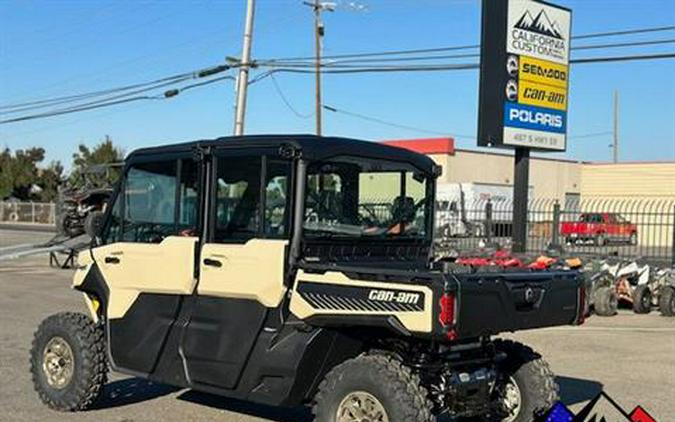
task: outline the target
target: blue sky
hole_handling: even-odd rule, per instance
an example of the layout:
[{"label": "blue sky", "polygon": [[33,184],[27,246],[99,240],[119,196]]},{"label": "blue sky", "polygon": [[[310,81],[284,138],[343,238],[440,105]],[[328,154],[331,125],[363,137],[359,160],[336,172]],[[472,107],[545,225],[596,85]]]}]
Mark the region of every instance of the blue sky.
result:
[{"label": "blue sky", "polygon": [[[218,63],[226,56],[239,56],[245,0],[215,1],[4,1],[0,2],[0,104],[83,92],[153,79]],[[675,160],[675,60],[660,61],[585,65],[571,68],[568,157],[585,160],[608,160],[611,156],[611,136],[573,139],[577,136],[612,130],[612,93],[617,88],[621,99],[621,160]],[[229,135],[233,128],[234,83],[226,82],[186,93],[168,101],[144,102],[65,116],[0,126],[0,146],[13,149],[44,146],[49,160],[62,160],[67,166],[78,143],[95,144],[108,134],[128,152],[142,146]],[[324,104],[406,125],[446,133],[472,136],[476,133],[478,71],[471,70],[438,73],[329,75],[324,78]],[[360,0],[370,8],[365,12],[342,10],[326,15],[325,54],[475,44],[480,40],[480,1],[472,0]],[[311,11],[298,0],[258,0],[253,51],[254,59],[312,55],[313,51]],[[675,24],[675,2],[671,0],[560,0],[556,3],[573,8],[573,34],[578,34]],[[269,78],[250,87],[247,133],[312,133],[315,119],[296,117],[281,100]],[[428,137],[426,133],[398,129],[327,112],[324,116],[326,134],[372,139]],[[313,76],[284,74],[276,76],[280,87],[298,112],[309,115],[313,110]],[[630,37],[634,40],[675,38],[675,31]],[[606,55],[642,53],[644,49],[628,48],[597,52]],[[649,52],[673,52],[675,44],[650,47]],[[457,138],[459,147],[475,148],[475,139]],[[586,43],[619,41],[625,38],[606,38]]]}]

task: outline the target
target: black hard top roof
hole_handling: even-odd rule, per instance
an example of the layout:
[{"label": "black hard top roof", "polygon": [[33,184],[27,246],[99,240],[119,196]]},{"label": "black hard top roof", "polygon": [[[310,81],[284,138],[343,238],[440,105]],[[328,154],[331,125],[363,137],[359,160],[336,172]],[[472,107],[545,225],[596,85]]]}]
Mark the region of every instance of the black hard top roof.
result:
[{"label": "black hard top roof", "polygon": [[313,135],[250,135],[235,137],[224,137],[207,140],[198,140],[189,142],[137,149],[129,154],[126,161],[132,161],[141,156],[162,154],[186,151],[198,147],[210,147],[225,146],[230,148],[245,147],[253,148],[258,147],[280,147],[284,145],[291,145],[301,150],[303,157],[310,160],[320,160],[343,155],[356,156],[397,161],[410,163],[424,172],[433,173],[436,166],[434,162],[427,156],[401,148],[385,145],[377,142],[365,141],[339,137],[320,137]]}]

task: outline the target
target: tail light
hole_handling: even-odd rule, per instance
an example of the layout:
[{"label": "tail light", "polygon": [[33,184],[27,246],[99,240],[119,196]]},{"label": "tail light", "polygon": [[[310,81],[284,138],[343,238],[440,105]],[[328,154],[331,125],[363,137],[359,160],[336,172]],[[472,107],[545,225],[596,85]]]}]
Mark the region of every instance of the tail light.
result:
[{"label": "tail light", "polygon": [[440,311],[439,316],[439,321],[446,330],[446,336],[448,340],[454,340],[458,337],[455,330],[456,316],[456,300],[454,295],[450,293],[445,293],[439,300]]}]

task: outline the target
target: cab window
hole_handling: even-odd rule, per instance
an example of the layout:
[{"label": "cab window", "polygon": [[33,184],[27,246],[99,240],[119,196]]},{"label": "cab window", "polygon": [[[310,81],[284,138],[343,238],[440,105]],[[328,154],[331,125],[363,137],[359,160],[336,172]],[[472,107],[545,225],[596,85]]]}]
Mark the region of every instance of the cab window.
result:
[{"label": "cab window", "polygon": [[144,243],[160,243],[165,237],[174,235],[189,236],[196,236],[198,232],[198,165],[190,159],[181,159],[136,164],[129,168],[121,188],[113,205],[110,218],[102,239],[103,243],[125,242]]},{"label": "cab window", "polygon": [[291,167],[289,162],[273,160],[258,155],[249,157],[243,156],[218,158],[216,168],[214,227],[214,241],[218,243],[239,243],[255,238],[285,238],[288,234],[288,209]]}]

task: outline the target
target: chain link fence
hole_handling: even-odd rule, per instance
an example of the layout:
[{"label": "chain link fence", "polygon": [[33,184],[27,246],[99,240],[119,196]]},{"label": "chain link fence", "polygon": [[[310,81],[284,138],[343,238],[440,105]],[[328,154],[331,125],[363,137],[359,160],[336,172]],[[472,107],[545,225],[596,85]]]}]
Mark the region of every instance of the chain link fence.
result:
[{"label": "chain link fence", "polygon": [[[567,252],[584,256],[636,258],[642,258],[663,264],[675,264],[675,198],[656,199],[576,198],[568,200],[563,205],[554,199],[539,198],[530,200],[528,207],[527,226],[527,251],[534,253],[542,252],[550,245],[562,245]],[[511,241],[513,205],[511,201],[492,202],[488,199],[466,204],[465,209],[437,210],[437,240],[441,246],[461,250],[472,250],[487,242],[496,242],[502,245],[509,245]]]},{"label": "chain link fence", "polygon": [[0,201],[0,223],[34,224],[55,225],[56,207],[55,203],[26,202],[8,201]]}]

